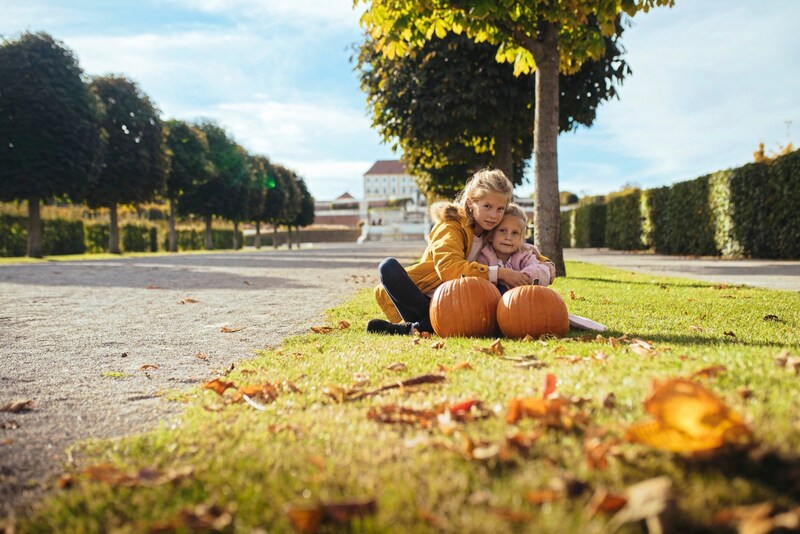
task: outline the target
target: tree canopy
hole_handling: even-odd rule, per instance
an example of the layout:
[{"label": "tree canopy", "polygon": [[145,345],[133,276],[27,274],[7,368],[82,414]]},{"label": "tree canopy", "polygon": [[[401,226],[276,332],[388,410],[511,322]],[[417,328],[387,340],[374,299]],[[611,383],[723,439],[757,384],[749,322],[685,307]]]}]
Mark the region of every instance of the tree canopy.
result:
[{"label": "tree canopy", "polygon": [[[368,37],[360,47],[357,66],[362,88],[367,94],[373,122],[385,141],[401,147],[404,161],[411,174],[417,176],[422,190],[429,194],[452,197],[463,187],[464,179],[480,167],[489,166],[502,168],[515,184],[520,185],[526,160],[530,158],[533,148],[532,126],[535,110],[534,75],[515,76],[511,65],[496,62],[497,47],[488,43],[476,43],[464,35],[450,32],[444,38],[426,41],[419,50],[413,49],[403,56],[388,57],[377,51],[377,42]],[[629,71],[616,41],[622,31],[621,25],[614,37],[606,37],[606,54],[598,61],[586,62],[575,75],[561,75],[560,131],[569,131],[580,125],[591,126],[599,103],[616,95],[616,86]]]},{"label": "tree canopy", "polygon": [[99,170],[103,138],[98,123],[98,105],[83,80],[83,74],[73,53],[46,33],[24,33],[18,39],[4,41],[0,49],[0,200],[29,200],[29,212],[28,253],[33,256],[41,256],[39,200],[64,195],[72,195],[82,191]]},{"label": "tree canopy", "polygon": [[397,2],[393,0],[355,0],[369,4],[360,20],[372,39],[376,40],[376,50],[391,58],[404,55],[412,48],[419,49],[427,41],[444,38],[448,32],[463,33],[476,42],[487,42],[497,46],[496,61],[513,63],[515,75],[537,71],[534,93],[537,111],[533,125],[535,196],[534,215],[536,245],[555,262],[558,276],[566,274],[560,237],[560,224],[557,147],[559,124],[559,73],[574,74],[586,61],[600,59],[605,53],[605,37],[615,34],[622,13],[632,16],[641,10],[646,12],[654,6],[674,4],[674,0],[613,0],[601,2],[588,2],[584,0],[563,0],[555,3],[548,0],[520,1],[515,0],[462,2],[447,0],[421,0],[414,2]]}]

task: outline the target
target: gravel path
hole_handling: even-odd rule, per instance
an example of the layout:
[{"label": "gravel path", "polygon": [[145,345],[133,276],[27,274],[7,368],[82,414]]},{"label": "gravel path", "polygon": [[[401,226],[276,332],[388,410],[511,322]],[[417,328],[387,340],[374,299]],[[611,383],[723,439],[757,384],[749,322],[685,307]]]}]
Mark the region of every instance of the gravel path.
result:
[{"label": "gravel path", "polygon": [[[17,413],[0,413],[0,516],[25,510],[45,490],[66,461],[65,449],[77,439],[118,437],[156,427],[159,421],[169,421],[181,407],[158,398],[159,391],[189,387],[209,378],[215,369],[224,369],[233,361],[249,357],[253,350],[270,346],[323,321],[323,311],[340,303],[360,288],[375,286],[377,262],[389,255],[408,262],[421,254],[424,242],[355,245],[333,244],[297,250],[272,250],[95,261],[57,262],[0,266],[0,406],[15,400],[33,400],[30,409]],[[221,327],[243,330],[222,334]],[[158,369],[139,370],[144,365],[155,365]]]}]

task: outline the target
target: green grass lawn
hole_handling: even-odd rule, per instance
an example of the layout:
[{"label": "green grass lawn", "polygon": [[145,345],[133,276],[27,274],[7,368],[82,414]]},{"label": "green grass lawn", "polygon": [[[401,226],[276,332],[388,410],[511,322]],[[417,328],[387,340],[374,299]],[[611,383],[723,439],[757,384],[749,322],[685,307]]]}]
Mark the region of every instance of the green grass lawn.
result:
[{"label": "green grass lawn", "polygon": [[[785,349],[796,357],[800,343],[800,294],[654,277],[572,262],[567,268],[571,276],[554,283],[572,312],[606,323],[611,329],[600,339],[572,329],[565,340],[502,341],[506,357],[536,356],[544,366],[523,368],[518,361],[474,350],[491,346],[493,339],[449,338],[437,349],[439,340],[365,334],[366,321],[379,313],[368,290],[328,313],[331,333],[299,335],[242,363],[222,378],[238,386],[272,384],[274,400],[258,397],[263,412],[244,402],[232,402],[234,388],[222,394],[199,388],[167,396],[186,405],[180,425],[118,440],[86,443],[76,446],[77,465],[64,489],[56,489],[19,528],[22,532],[138,531],[203,528],[243,532],[292,532],[292,520],[322,521],[321,529],[378,532],[607,532],[613,514],[586,509],[599,491],[623,494],[631,485],[663,474],[672,481],[677,509],[672,527],[677,532],[720,530],[715,518],[724,508],[767,501],[789,507],[798,507],[798,461],[792,457],[800,450],[800,390],[797,373],[774,360]],[[741,416],[752,431],[754,446],[698,456],[669,452],[622,440],[630,424],[650,418],[642,407],[654,380],[682,377],[716,364],[726,368],[714,376],[695,378]],[[575,402],[566,408],[576,424],[561,418],[547,426],[540,419],[526,418],[513,425],[505,421],[508,402],[515,397],[541,397],[547,373],[557,377],[557,393]],[[444,382],[390,389],[357,399],[344,399],[356,382],[366,391],[424,374],[443,374]],[[438,406],[480,400],[462,423],[431,416]],[[388,406],[421,410],[402,422],[378,422],[367,415]],[[610,344],[606,338],[626,335],[653,343],[651,354],[638,354],[628,343]],[[630,522],[621,531],[644,532],[643,522]],[[109,463],[117,469],[91,473],[86,468]],[[587,450],[594,454],[595,462],[587,462]]]}]

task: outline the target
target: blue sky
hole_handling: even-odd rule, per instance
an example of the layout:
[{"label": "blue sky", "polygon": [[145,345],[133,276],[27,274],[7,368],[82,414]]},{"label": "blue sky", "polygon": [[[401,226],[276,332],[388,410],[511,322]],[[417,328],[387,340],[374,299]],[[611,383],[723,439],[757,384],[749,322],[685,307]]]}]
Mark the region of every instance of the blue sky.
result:
[{"label": "blue sky", "polygon": [[[49,32],[74,51],[87,75],[118,73],[135,80],[161,109],[163,117],[191,120],[208,117],[221,123],[249,152],[264,154],[304,175],[314,197],[328,200],[346,191],[361,198],[361,177],[375,160],[397,158],[370,127],[365,101],[349,60],[352,45],[361,39],[358,16],[350,0],[69,0],[0,0],[0,34],[9,38],[25,30]],[[603,194],[629,184],[648,187],[673,183],[750,161],[760,141],[771,151],[791,140],[800,145],[800,33],[795,29],[800,18],[800,0],[677,0],[675,7],[638,15],[623,38],[633,75],[621,86],[621,99],[603,104],[593,127],[562,135],[559,140],[560,189],[583,194]],[[519,187],[518,194],[531,195],[532,183]]]}]

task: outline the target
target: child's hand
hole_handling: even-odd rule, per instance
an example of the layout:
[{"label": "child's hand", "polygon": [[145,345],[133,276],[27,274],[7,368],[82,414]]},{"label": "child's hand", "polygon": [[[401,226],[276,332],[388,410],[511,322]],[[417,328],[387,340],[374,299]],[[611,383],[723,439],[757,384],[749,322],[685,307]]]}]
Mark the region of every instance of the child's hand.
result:
[{"label": "child's hand", "polygon": [[502,267],[498,269],[498,281],[507,287],[510,288],[531,284],[531,278],[529,274]]}]

